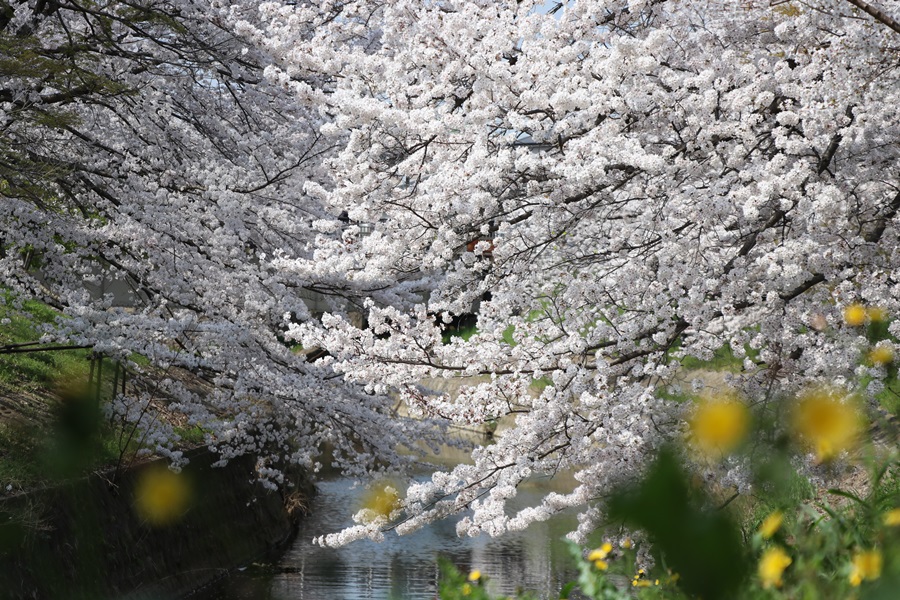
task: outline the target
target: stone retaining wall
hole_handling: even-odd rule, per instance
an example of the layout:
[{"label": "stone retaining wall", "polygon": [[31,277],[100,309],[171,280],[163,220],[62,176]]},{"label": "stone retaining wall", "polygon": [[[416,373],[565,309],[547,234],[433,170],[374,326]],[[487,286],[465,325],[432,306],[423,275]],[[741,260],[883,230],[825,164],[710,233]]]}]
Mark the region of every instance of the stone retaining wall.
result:
[{"label": "stone retaining wall", "polygon": [[297,511],[315,491],[302,476],[295,477],[293,490],[274,492],[266,490],[256,481],[252,457],[237,458],[223,468],[211,468],[217,457],[202,449],[190,453],[190,465],[184,469],[184,480],[189,483],[191,500],[185,513],[167,524],[153,526],[135,510],[134,495],[135,486],[147,469],[160,469],[160,464],[147,463],[119,473],[114,479],[110,472],[0,501],[0,598],[36,598],[157,600],[181,598],[226,575],[229,570],[278,554],[286,548],[296,531]]}]

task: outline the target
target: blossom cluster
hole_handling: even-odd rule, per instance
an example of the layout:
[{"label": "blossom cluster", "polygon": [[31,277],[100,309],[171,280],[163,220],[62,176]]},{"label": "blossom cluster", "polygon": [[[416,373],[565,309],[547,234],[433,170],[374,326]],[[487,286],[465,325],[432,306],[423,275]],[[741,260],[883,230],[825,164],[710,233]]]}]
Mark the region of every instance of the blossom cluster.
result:
[{"label": "blossom cluster", "polygon": [[[494,1],[199,2],[172,0],[170,18],[146,20],[112,1],[96,13],[62,3],[52,18],[24,1],[0,33],[27,38],[39,55],[61,45],[116,48],[115,52],[76,51],[71,73],[22,72],[2,85],[4,137],[27,149],[18,175],[2,173],[0,284],[52,303],[66,314],[56,334],[122,360],[137,352],[162,369],[185,368],[211,381],[216,392],[204,395],[167,380],[170,409],[207,432],[207,442],[224,457],[256,452],[269,478],[286,459],[317,469],[326,460],[356,475],[399,472],[447,439],[444,427],[507,419],[494,444],[472,450],[472,461],[408,488],[400,532],[469,508],[459,532],[499,534],[578,506],[582,538],[602,520],[602,497],[611,485],[637,477],[658,446],[682,432],[683,408],[657,394],[679,376],[681,360],[708,358],[728,346],[744,364],[731,383],[744,397],[774,404],[817,381],[853,382],[871,315],[846,307],[877,306],[892,315],[900,309],[897,171],[900,96],[893,30],[876,18],[835,0],[796,3],[742,2],[726,10],[711,0],[668,2],[624,0]],[[572,490],[548,495],[542,505],[511,515],[504,508],[523,480],[571,471]],[[444,318],[478,311],[476,335],[443,343]],[[122,281],[134,291],[134,308],[116,308],[113,296],[85,286],[85,281]],[[873,393],[886,375],[888,343],[864,367]],[[422,381],[462,378],[467,386],[457,398],[426,388]],[[140,416],[151,403],[119,396],[112,414]],[[64,89],[68,81],[92,73],[95,87]],[[59,113],[56,123],[32,118],[34,107]],[[22,255],[40,255],[40,270],[22,268]],[[379,532],[362,524],[345,540]]]}]

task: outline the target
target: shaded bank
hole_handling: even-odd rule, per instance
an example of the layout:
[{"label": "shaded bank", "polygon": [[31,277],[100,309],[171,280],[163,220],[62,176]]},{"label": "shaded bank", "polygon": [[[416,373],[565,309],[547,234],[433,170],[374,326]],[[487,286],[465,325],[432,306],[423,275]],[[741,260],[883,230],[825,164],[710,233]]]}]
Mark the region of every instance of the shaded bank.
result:
[{"label": "shaded bank", "polygon": [[[311,484],[301,475],[294,476],[293,489],[275,492],[264,489],[256,480],[253,457],[235,459],[222,469],[211,467],[218,457],[204,450],[190,452],[190,463],[181,476],[187,491],[185,509],[162,522],[141,514],[135,507],[135,493],[147,474],[162,465],[147,463],[119,473],[113,482],[111,474],[97,475],[0,501],[0,594],[4,598],[165,599],[182,597],[225,576],[231,570],[277,554],[286,548],[296,532],[297,520],[314,492]],[[168,502],[167,490],[159,490],[157,502]]]}]

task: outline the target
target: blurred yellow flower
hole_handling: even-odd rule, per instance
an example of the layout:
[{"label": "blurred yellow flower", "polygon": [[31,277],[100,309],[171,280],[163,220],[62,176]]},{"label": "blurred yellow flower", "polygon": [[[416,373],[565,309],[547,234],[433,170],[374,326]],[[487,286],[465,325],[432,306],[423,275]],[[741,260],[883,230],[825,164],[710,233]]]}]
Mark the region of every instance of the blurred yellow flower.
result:
[{"label": "blurred yellow flower", "polygon": [[471,595],[472,591],[472,586],[468,583],[464,583],[462,587],[462,595],[467,596]]},{"label": "blurred yellow flower", "polygon": [[886,526],[900,526],[900,508],[895,508],[884,514],[883,521]]},{"label": "blurred yellow flower", "polygon": [[400,508],[400,495],[397,489],[389,482],[376,485],[366,493],[362,500],[363,516],[363,520],[367,522],[371,522],[377,519],[387,519],[391,518],[392,513]]},{"label": "blurred yellow flower", "polygon": [[702,400],[690,420],[690,428],[693,444],[704,454],[708,456],[718,456],[726,454],[733,450],[743,441],[747,434],[750,422],[750,414],[746,405],[732,395],[726,395]]},{"label": "blurred yellow flower", "polygon": [[651,583],[645,579],[646,574],[644,569],[639,569],[637,573],[633,576],[631,585],[634,587],[650,587]]},{"label": "blurred yellow flower", "polygon": [[602,546],[591,551],[588,555],[587,559],[595,564],[593,565],[599,570],[605,570],[608,568],[608,564],[605,559],[606,559],[613,548],[609,542],[605,542]]},{"label": "blurred yellow flower", "polygon": [[868,308],[867,313],[869,319],[873,322],[881,322],[887,320],[887,313],[885,309],[877,306],[873,306]]},{"label": "blurred yellow flower", "polygon": [[894,360],[894,353],[893,349],[890,345],[880,344],[871,350],[868,355],[869,359],[873,364],[880,365],[886,365],[890,363]]},{"label": "blurred yellow flower", "polygon": [[843,315],[845,323],[850,326],[854,327],[863,325],[866,321],[867,313],[866,309],[862,304],[854,303],[844,308]]},{"label": "blurred yellow flower", "polygon": [[859,586],[863,580],[874,580],[880,577],[883,563],[883,559],[880,551],[876,549],[859,552],[853,557],[850,578],[851,585],[855,586]]},{"label": "blurred yellow flower", "polygon": [[862,429],[861,415],[850,399],[836,389],[823,386],[811,389],[801,394],[794,409],[792,423],[795,434],[815,451],[819,461],[831,460],[844,450],[849,449],[856,441]]},{"label": "blurred yellow flower", "polygon": [[475,582],[479,581],[481,577],[481,573],[480,570],[474,570],[469,573],[468,580],[471,582]]},{"label": "blurred yellow flower", "polygon": [[151,524],[158,526],[169,524],[182,517],[188,507],[190,496],[190,488],[184,476],[162,467],[150,467],[140,473],[134,489],[134,506],[138,515]]},{"label": "blurred yellow flower", "polygon": [[760,526],[759,531],[763,539],[770,539],[780,528],[783,522],[783,513],[780,511],[775,511],[766,517]]},{"label": "blurred yellow flower", "polygon": [[591,551],[588,555],[588,560],[592,561],[605,559],[612,550],[612,546],[608,541],[600,547]]},{"label": "blurred yellow flower", "polygon": [[781,587],[782,583],[782,576],[784,571],[793,561],[781,547],[774,547],[766,550],[761,557],[758,568],[758,574],[762,582],[763,587],[767,589],[773,587]]}]

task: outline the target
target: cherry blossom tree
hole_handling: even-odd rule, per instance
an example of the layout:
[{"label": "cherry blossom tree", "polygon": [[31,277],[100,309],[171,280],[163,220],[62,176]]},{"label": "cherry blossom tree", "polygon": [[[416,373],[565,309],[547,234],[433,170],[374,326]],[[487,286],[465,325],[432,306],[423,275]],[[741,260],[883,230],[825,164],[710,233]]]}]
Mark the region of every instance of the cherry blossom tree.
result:
[{"label": "cherry blossom tree", "polygon": [[[355,220],[375,224],[375,233],[348,248],[364,268],[393,269],[395,281],[429,275],[429,295],[413,304],[371,302],[364,330],[338,318],[292,325],[288,337],[328,349],[334,371],[379,393],[397,392],[415,414],[473,424],[513,414],[516,423],[493,444],[474,450],[473,461],[409,489],[400,533],[468,507],[474,511],[460,522],[459,533],[503,533],[571,507],[581,507],[581,535],[602,522],[602,500],[613,485],[636,476],[658,445],[682,432],[682,406],[660,400],[658,393],[678,374],[681,357],[707,358],[725,345],[746,362],[731,384],[761,409],[771,409],[810,379],[852,382],[859,373],[873,377],[868,392],[878,391],[885,369],[858,367],[862,336],[841,320],[841,308],[859,301],[897,312],[895,215],[900,204],[897,158],[896,2],[880,7],[858,2],[745,2],[580,0],[572,2],[346,2],[340,15],[305,40],[293,34],[292,19],[311,9],[264,5],[266,27],[249,35],[269,50],[282,72],[333,73],[333,87],[324,101],[335,118],[319,131],[343,144],[326,162],[333,182],[305,190]],[[542,505],[509,515],[504,505],[526,478],[551,475],[570,470],[578,483],[567,493],[549,494]],[[439,323],[478,306],[478,335],[443,345]],[[489,381],[467,385],[455,400],[421,389],[422,379],[488,376]],[[747,491],[746,464],[725,461],[717,476]],[[363,526],[325,541],[339,543],[373,531]],[[529,389],[537,379],[550,383],[537,394]]]},{"label": "cherry blossom tree", "polygon": [[[727,5],[701,0],[462,1],[352,0],[338,3],[172,3],[154,8],[167,19],[103,18],[108,44],[82,54],[103,85],[64,104],[73,123],[35,123],[15,116],[52,107],[73,83],[50,84],[26,74],[5,86],[4,127],[40,169],[40,198],[5,184],[3,281],[19,290],[52,300],[68,314],[60,334],[124,358],[131,351],[203,374],[218,385],[214,396],[199,399],[182,389],[172,409],[207,428],[209,443],[224,455],[260,451],[263,475],[282,457],[313,466],[324,443],[351,472],[400,469],[411,460],[404,451],[441,441],[441,424],[478,424],[505,416],[515,422],[491,444],[472,450],[472,461],[408,488],[400,520],[375,519],[323,541],[340,544],[394,527],[400,533],[469,508],[459,532],[500,534],[577,506],[582,536],[603,521],[603,499],[613,485],[636,477],[660,444],[682,434],[684,406],[660,398],[687,356],[706,359],[725,345],[745,361],[730,383],[761,410],[773,410],[806,382],[824,379],[849,386],[864,374],[874,395],[886,369],[860,366],[861,330],[842,321],[842,308],[859,301],[895,314],[898,308],[896,215],[900,202],[896,2],[751,0]],[[25,31],[47,57],[56,46],[96,37],[95,12],[59,2],[49,14],[23,2],[3,31]],[[133,281],[144,302],[133,314],[89,301],[80,282],[100,269]],[[509,515],[505,506],[523,480],[573,472],[572,490],[548,495],[541,505]],[[443,343],[443,324],[477,310],[477,334]],[[724,461],[715,476],[747,490],[746,464]],[[18,256],[25,247],[37,248],[44,262],[41,279],[22,272]],[[422,384],[435,378],[464,379],[461,393],[453,399]],[[325,315],[313,315],[302,299],[312,290],[334,300]],[[148,399],[121,397],[113,410],[139,415]],[[326,351],[314,363],[291,351],[291,342]],[[127,4],[109,3],[100,12],[114,14]]]},{"label": "cherry blossom tree", "polygon": [[[0,175],[3,285],[23,298],[38,297],[66,314],[52,335],[124,362],[137,352],[161,369],[186,368],[213,384],[216,391],[201,398],[164,370],[160,384],[141,394],[128,390],[109,406],[112,416],[137,423],[143,445],[174,457],[172,422],[203,426],[209,444],[225,458],[244,453],[260,454],[259,474],[271,480],[280,476],[273,462],[288,460],[311,466],[322,447],[333,447],[334,461],[350,470],[365,471],[408,462],[397,452],[405,440],[437,440],[438,432],[427,422],[395,419],[392,400],[343,383],[327,365],[312,365],[283,338],[289,324],[313,318],[303,299],[315,292],[330,300],[331,310],[341,316],[370,297],[386,304],[415,293],[415,283],[404,293],[373,269],[354,280],[352,257],[326,261],[347,246],[339,234],[339,214],[304,191],[304,186],[331,181],[321,170],[321,161],[339,145],[318,130],[328,119],[316,102],[298,100],[293,81],[267,69],[271,61],[265,50],[245,42],[226,20],[230,16],[254,23],[257,3],[228,5],[228,15],[206,2],[33,2],[3,3],[0,37],[2,48]],[[90,283],[117,281],[132,288],[135,308],[120,308],[110,294],[98,300],[89,293]],[[308,74],[305,81],[324,91],[331,75]],[[286,257],[310,265],[306,270],[281,268]],[[162,404],[176,419],[158,419]],[[295,35],[315,26],[300,22]]]}]

